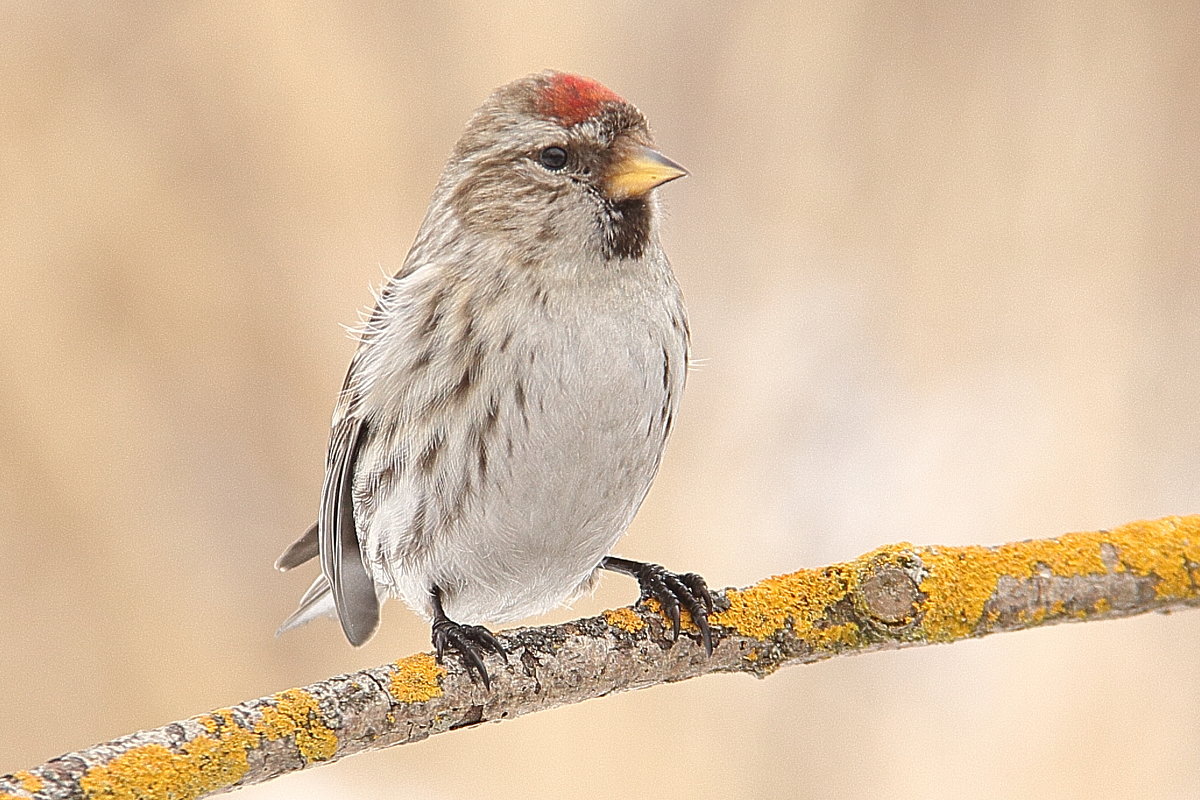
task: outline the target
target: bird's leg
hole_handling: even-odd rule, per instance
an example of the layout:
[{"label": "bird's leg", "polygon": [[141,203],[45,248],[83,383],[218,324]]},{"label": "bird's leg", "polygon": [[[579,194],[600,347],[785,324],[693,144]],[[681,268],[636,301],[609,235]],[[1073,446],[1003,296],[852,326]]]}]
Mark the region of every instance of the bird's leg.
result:
[{"label": "bird's leg", "polygon": [[630,575],[638,580],[641,591],[639,602],[651,598],[656,599],[672,623],[674,639],[678,639],[681,627],[680,607],[687,609],[699,631],[707,653],[711,655],[713,651],[712,637],[708,619],[714,608],[712,595],[702,577],[694,573],[679,574],[668,571],[660,565],[610,556],[603,559],[600,566],[604,569]]},{"label": "bird's leg", "polygon": [[507,664],[507,654],[497,638],[486,627],[475,625],[462,625],[449,619],[443,609],[440,587],[434,586],[431,592],[433,609],[432,634],[432,642],[435,648],[438,661],[442,661],[447,646],[451,646],[459,652],[468,675],[478,674],[485,687],[490,689],[490,679],[480,654],[479,647],[500,655]]}]

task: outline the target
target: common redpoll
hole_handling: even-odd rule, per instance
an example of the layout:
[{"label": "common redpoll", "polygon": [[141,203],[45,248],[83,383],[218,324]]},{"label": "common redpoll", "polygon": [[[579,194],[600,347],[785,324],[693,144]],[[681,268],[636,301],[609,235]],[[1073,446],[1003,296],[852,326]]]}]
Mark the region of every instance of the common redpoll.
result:
[{"label": "common redpoll", "polygon": [[432,639],[440,659],[449,646],[459,651],[466,669],[490,683],[480,650],[506,654],[482,622],[500,623],[544,612],[589,590],[604,569],[637,577],[643,598],[658,598],[679,636],[681,606],[689,612],[709,653],[712,598],[702,578],[608,555],[635,515],[658,469],[685,382],[688,359],[688,328],[681,294],[659,241],[655,187],[687,173],[654,149],[646,120],[636,108],[593,80],[556,72],[544,72],[502,86],[476,111],[450,157],[404,267],[385,286],[362,333],[335,410],[318,522],[276,562],[286,570],[319,555],[322,572],[280,631],[335,612],[350,643],[363,644],[378,626],[380,600],[396,595],[432,622]]}]

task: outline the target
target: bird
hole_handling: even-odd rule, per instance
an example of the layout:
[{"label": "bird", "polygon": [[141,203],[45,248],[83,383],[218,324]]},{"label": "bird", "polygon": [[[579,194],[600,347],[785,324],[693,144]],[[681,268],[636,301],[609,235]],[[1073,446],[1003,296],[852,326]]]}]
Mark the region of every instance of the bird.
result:
[{"label": "bird", "polygon": [[604,570],[625,574],[639,581],[640,601],[656,598],[680,638],[681,608],[690,614],[706,652],[711,656],[713,596],[702,577],[611,554],[632,520],[660,466],[687,376],[690,334],[682,294],[660,242],[657,188],[688,173],[656,149],[646,119],[637,108],[597,81],[567,72],[543,71],[501,86],[473,113],[445,166],[413,244],[399,271],[386,282],[364,324],[334,411],[317,521],[275,563],[285,572],[316,557],[322,570],[279,633],[322,615],[336,615],[350,644],[363,645],[378,629],[381,602],[395,596],[429,621],[437,660],[456,650],[467,676],[491,688],[486,653],[508,660],[503,646],[488,627],[544,613],[591,590]]}]

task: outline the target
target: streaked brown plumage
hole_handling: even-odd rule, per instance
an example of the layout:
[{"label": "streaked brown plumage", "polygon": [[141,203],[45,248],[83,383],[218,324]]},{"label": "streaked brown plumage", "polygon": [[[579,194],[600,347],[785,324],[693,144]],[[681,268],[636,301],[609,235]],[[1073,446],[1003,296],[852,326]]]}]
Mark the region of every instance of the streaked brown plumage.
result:
[{"label": "streaked brown plumage", "polygon": [[607,555],[631,520],[655,476],[687,375],[688,333],[682,298],[658,240],[656,186],[686,173],[655,150],[640,111],[593,80],[547,71],[501,87],[476,111],[447,164],[404,267],[387,283],[365,327],[336,407],[318,523],[279,559],[287,569],[319,554],[322,572],[282,631],[325,613],[336,613],[351,643],[364,643],[378,625],[379,599],[397,595],[433,622],[435,646],[458,648],[469,670],[489,680],[478,649],[503,650],[481,623],[510,621],[549,610],[590,588],[602,568],[633,574],[677,619],[682,604],[701,625],[703,643],[712,649],[705,617],[712,602],[701,578]]}]

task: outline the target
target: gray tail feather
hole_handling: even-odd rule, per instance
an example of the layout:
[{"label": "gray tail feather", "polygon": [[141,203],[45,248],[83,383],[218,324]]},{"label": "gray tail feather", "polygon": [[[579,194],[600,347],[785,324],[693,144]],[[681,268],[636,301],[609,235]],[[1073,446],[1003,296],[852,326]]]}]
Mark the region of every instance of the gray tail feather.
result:
[{"label": "gray tail feather", "polygon": [[315,522],[310,528],[281,555],[275,564],[277,570],[286,571],[300,565],[317,556],[319,551],[318,538],[318,527]]},{"label": "gray tail feather", "polygon": [[318,577],[302,597],[298,608],[281,625],[274,634],[278,636],[307,623],[320,616],[336,616],[336,609],[330,586],[324,575]]}]

